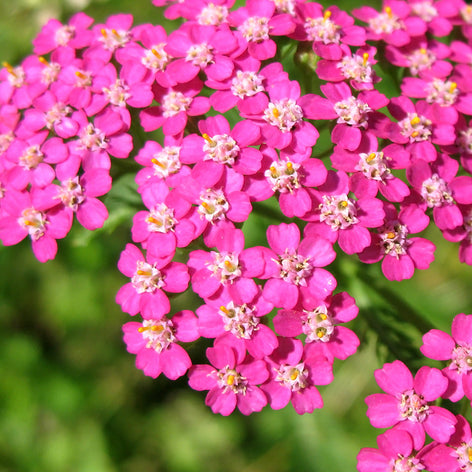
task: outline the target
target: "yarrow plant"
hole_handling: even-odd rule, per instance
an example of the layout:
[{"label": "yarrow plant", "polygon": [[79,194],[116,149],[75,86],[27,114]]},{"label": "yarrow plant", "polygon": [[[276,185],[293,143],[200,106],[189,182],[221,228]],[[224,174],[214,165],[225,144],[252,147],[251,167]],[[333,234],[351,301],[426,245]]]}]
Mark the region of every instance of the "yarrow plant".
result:
[{"label": "yarrow plant", "polygon": [[[101,229],[109,218],[105,195],[121,181],[111,177],[114,168],[125,172],[124,159],[134,160],[136,190],[143,202],[130,223],[132,243],[127,241],[117,267],[128,279],[115,297],[124,312],[136,318],[122,326],[127,350],[136,356],[136,367],[154,379],[163,374],[173,381],[187,374],[190,388],[207,392],[205,403],[216,413],[227,415],[238,409],[244,416],[265,408],[280,409],[291,403],[299,415],[324,407],[319,387],[333,382],[333,363],[355,354],[361,341],[346,324],[358,316],[357,303],[340,282],[338,262],[351,258],[362,264],[380,263],[386,280],[402,281],[431,266],[436,246],[421,234],[434,224],[445,239],[458,244],[459,261],[472,266],[472,90],[469,79],[472,53],[472,10],[463,0],[385,1],[380,12],[367,5],[349,13],[306,0],[248,0],[244,6],[235,6],[235,0],[152,0],[171,19],[183,20],[172,33],[159,25],[133,25],[132,15],[116,14],[101,24],[79,12],[66,25],[51,19],[33,41],[33,53],[19,65],[3,64],[0,74],[0,241],[9,247],[29,236],[36,258],[43,263],[56,257],[58,240],[68,235],[75,220],[87,230]],[[448,363],[443,369],[423,365],[414,376],[401,359],[386,364],[374,374],[383,392],[367,396],[367,415],[374,427],[391,428],[378,437],[378,449],[363,448],[358,457],[359,472],[472,471],[472,434],[467,420],[438,404],[441,398],[455,402],[472,396],[472,315],[459,314],[453,319],[452,336],[434,328],[424,335],[421,352],[427,357]],[[200,298],[199,306],[175,310],[175,298],[190,291]],[[197,363],[186,349],[189,345],[203,349],[208,362]],[[383,86],[382,78],[393,71],[400,77],[397,89]],[[294,61],[299,78],[287,72]]]}]

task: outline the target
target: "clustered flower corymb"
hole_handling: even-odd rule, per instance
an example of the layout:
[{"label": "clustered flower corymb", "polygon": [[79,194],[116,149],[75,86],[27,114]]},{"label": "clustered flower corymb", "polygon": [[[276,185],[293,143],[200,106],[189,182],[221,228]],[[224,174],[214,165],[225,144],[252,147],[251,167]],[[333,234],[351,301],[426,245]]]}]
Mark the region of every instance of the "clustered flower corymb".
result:
[{"label": "clustered flower corymb", "polygon": [[[125,313],[144,318],[124,325],[124,341],[145,375],[175,379],[188,373],[190,387],[208,391],[206,402],[214,412],[229,415],[236,407],[244,414],[291,404],[300,415],[324,405],[318,387],[333,381],[333,359],[345,359],[356,352],[360,340],[345,324],[356,317],[358,309],[352,296],[340,290],[328,267],[341,251],[369,264],[379,262],[387,280],[405,280],[434,261],[435,244],[418,235],[433,221],[447,240],[460,243],[459,260],[472,265],[472,179],[468,174],[472,168],[472,92],[467,69],[472,47],[472,13],[462,1],[386,1],[381,12],[365,6],[354,11],[354,17],[334,6],[328,8],[305,0],[247,0],[245,6],[234,8],[234,0],[153,0],[155,6],[165,6],[167,18],[186,20],[170,35],[160,25],[133,25],[132,15],[119,14],[96,26],[90,17],[77,13],[67,25],[51,19],[34,41],[34,53],[16,67],[5,63],[0,73],[0,240],[10,246],[29,236],[36,256],[42,262],[56,257],[57,240],[67,235],[75,218],[90,231],[102,227],[109,212],[100,198],[110,190],[112,158],[126,159],[132,152],[141,169],[135,178],[144,207],[133,216],[132,241],[122,253],[117,267],[129,280],[115,297]],[[359,470],[372,471],[371,462],[387,464],[393,470],[423,470],[432,456],[452,447],[461,461],[465,457],[461,441],[470,442],[470,435],[459,419],[431,403],[441,396],[455,400],[463,393],[472,399],[468,376],[469,344],[453,329],[453,339],[437,333],[427,335],[423,350],[452,361],[447,369],[422,368],[414,378],[400,361],[387,365],[375,375],[386,393],[368,397],[369,415],[374,425],[395,428],[379,437],[379,450],[361,452]],[[313,81],[321,81],[321,95],[304,90],[278,60],[278,38],[307,43],[318,59]],[[245,227],[257,204],[268,201],[279,207],[287,222],[273,221],[266,230],[267,245],[249,245]],[[388,97],[375,88],[381,80],[373,68],[380,59],[405,69],[400,96]],[[206,352],[209,364],[194,364],[183,346],[202,337],[214,340]],[[163,142],[148,139],[141,149],[135,149],[129,132],[133,115],[145,132],[162,131]],[[174,312],[172,298],[189,288],[203,300],[197,309]],[[318,151],[318,124],[330,124],[332,151],[323,159]],[[446,37],[454,28],[464,37],[450,46],[429,36]],[[439,444],[422,448],[426,432]],[[437,337],[442,343],[437,352],[428,344]],[[392,387],[390,376],[402,379]]]}]

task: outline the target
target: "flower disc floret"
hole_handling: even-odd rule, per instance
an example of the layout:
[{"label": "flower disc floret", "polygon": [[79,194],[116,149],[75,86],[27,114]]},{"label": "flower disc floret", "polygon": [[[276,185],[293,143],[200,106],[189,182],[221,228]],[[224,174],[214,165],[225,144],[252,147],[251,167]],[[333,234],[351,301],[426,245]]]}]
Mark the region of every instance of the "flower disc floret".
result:
[{"label": "flower disc floret", "polygon": [[369,28],[376,34],[382,35],[383,34],[390,34],[397,30],[404,29],[403,22],[392,11],[390,7],[385,7],[384,11],[378,15],[369,19],[368,22]]},{"label": "flower disc floret", "polygon": [[320,221],[324,222],[329,225],[334,232],[340,229],[345,229],[359,222],[357,215],[357,209],[355,204],[352,200],[348,198],[346,194],[333,196],[325,195],[322,196],[323,201],[320,205]]},{"label": "flower disc floret", "polygon": [[399,408],[400,414],[403,419],[407,419],[413,422],[423,422],[429,414],[429,407],[423,396],[416,393],[412,390],[408,390],[403,393],[400,400],[399,404]]},{"label": "flower disc floret", "polygon": [[311,311],[305,311],[302,320],[302,326],[303,332],[306,336],[305,343],[318,342],[329,342],[334,330],[334,323],[325,305],[322,305]]},{"label": "flower disc floret", "polygon": [[19,165],[23,168],[27,170],[31,170],[36,168],[44,159],[44,155],[41,151],[39,145],[34,145],[25,149],[23,153],[19,157]]},{"label": "flower disc floret", "polygon": [[149,215],[145,218],[149,232],[167,233],[174,230],[175,225],[179,222],[177,220],[174,216],[174,209],[170,208],[164,203],[158,203],[154,208],[149,211]]},{"label": "flower disc floret", "polygon": [[225,306],[221,306],[218,312],[223,319],[225,331],[228,331],[238,338],[246,339],[250,339],[255,331],[258,330],[259,318],[254,315],[255,308],[245,303],[241,305],[238,305],[231,301]]},{"label": "flower disc floret", "polygon": [[138,328],[138,332],[141,332],[143,338],[146,342],[146,348],[152,349],[159,353],[167,349],[172,343],[176,342],[172,321],[166,318],[159,320],[143,320],[142,327]]},{"label": "flower disc floret", "polygon": [[236,279],[240,277],[242,273],[239,261],[238,254],[236,253],[221,252],[221,253],[212,251],[211,253],[213,260],[212,262],[206,263],[208,270],[212,272],[212,276],[216,277],[222,285],[229,283],[231,283]]},{"label": "flower disc floret", "polygon": [[392,472],[419,472],[425,469],[425,467],[420,461],[420,460],[414,457],[404,457],[400,454],[398,454],[398,458],[393,461],[392,468]]},{"label": "flower disc floret", "polygon": [[270,29],[269,24],[269,18],[263,17],[253,16],[248,18],[237,28],[248,42],[254,42],[259,43],[269,39],[269,33]]},{"label": "flower disc floret", "polygon": [[367,127],[367,114],[372,111],[372,110],[368,104],[352,96],[351,96],[346,99],[339,101],[334,104],[334,109],[339,117],[337,121],[338,123],[342,123],[358,127]]},{"label": "flower disc floret", "polygon": [[213,55],[211,46],[205,43],[191,45],[187,52],[185,60],[189,62],[198,67],[204,68],[213,61]]},{"label": "flower disc floret", "polygon": [[452,455],[457,458],[459,469],[461,472],[472,472],[472,446],[469,440],[469,443],[463,443],[458,447],[455,450]]},{"label": "flower disc floret", "polygon": [[260,92],[264,91],[263,83],[263,77],[254,72],[250,71],[237,71],[236,76],[232,79],[231,88],[231,92],[236,96],[242,99],[252,96]]},{"label": "flower disc floret", "polygon": [[197,16],[197,20],[200,25],[210,25],[217,26],[222,24],[226,22],[228,17],[229,11],[227,7],[223,5],[215,5],[214,3],[210,3],[205,6]]},{"label": "flower disc floret", "polygon": [[181,166],[180,158],[180,147],[176,146],[166,146],[159,152],[154,154],[151,162],[153,165],[154,174],[162,178],[165,178],[172,174],[176,173],[180,170]]},{"label": "flower disc floret", "polygon": [[323,17],[313,18],[308,18],[305,20],[304,27],[310,41],[320,41],[326,44],[338,44],[340,40],[341,36],[339,31],[340,27],[330,19],[332,13],[327,9]]},{"label": "flower disc floret", "polygon": [[26,83],[26,74],[24,69],[20,66],[14,67],[7,63],[3,63],[3,66],[7,69],[8,73],[8,81],[11,86],[17,88],[23,87]]},{"label": "flower disc floret", "polygon": [[206,134],[202,134],[205,141],[203,148],[204,154],[205,152],[204,160],[212,160],[222,164],[233,165],[240,151],[240,148],[234,139],[230,136],[226,134],[219,135],[215,135],[211,137]]},{"label": "flower disc floret", "polygon": [[388,159],[383,152],[372,152],[368,153],[360,153],[359,155],[360,159],[358,165],[354,168],[363,173],[368,179],[377,181],[382,182],[388,179],[394,178],[391,171],[387,164]]},{"label": "flower disc floret", "polygon": [[472,347],[465,345],[458,345],[453,349],[451,357],[451,361],[448,368],[452,370],[456,370],[458,374],[462,375],[472,371]]},{"label": "flower disc floret", "polygon": [[111,84],[109,87],[104,87],[102,90],[109,103],[113,105],[122,107],[126,106],[126,101],[132,96],[129,92],[129,87],[121,79],[117,79],[115,83]]},{"label": "flower disc floret", "polygon": [[424,181],[421,188],[421,194],[426,203],[429,208],[440,206],[446,203],[453,203],[453,198],[450,191],[446,181],[438,176],[438,174],[433,174],[432,176]]},{"label": "flower disc floret", "polygon": [[289,132],[296,124],[302,120],[303,116],[303,112],[300,106],[296,102],[295,100],[289,98],[285,98],[274,102],[270,102],[264,112],[263,119],[269,124],[278,128],[283,132]]},{"label": "flower disc floret", "polygon": [[231,369],[227,366],[217,371],[217,385],[221,388],[223,393],[230,391],[234,392],[236,394],[240,394],[245,395],[247,389],[248,383],[246,378],[244,377],[234,369]]},{"label": "flower disc floret", "polygon": [[408,232],[407,226],[398,223],[384,227],[380,232],[380,243],[384,254],[393,256],[397,258],[401,255],[407,254],[408,240],[407,238]]},{"label": "flower disc floret", "polygon": [[21,215],[18,219],[18,224],[24,229],[28,231],[28,233],[33,241],[39,240],[45,233],[48,220],[44,213],[33,208],[27,208],[22,211]]},{"label": "flower disc floret", "polygon": [[47,111],[45,115],[45,119],[46,127],[50,130],[54,129],[54,125],[60,122],[66,117],[72,113],[72,108],[60,102],[58,102],[53,105],[51,109]]},{"label": "flower disc floret", "polygon": [[357,82],[362,83],[373,83],[373,70],[371,65],[368,61],[369,57],[369,53],[365,53],[361,56],[357,54],[350,56],[345,56],[341,62],[337,63],[337,67],[341,70],[341,72],[346,79],[351,79]]},{"label": "flower disc floret", "polygon": [[285,13],[287,13],[292,16],[295,16],[296,12],[296,0],[272,0],[276,7],[277,11]]},{"label": "flower disc floret", "polygon": [[98,39],[103,45],[105,49],[112,52],[119,48],[124,46],[130,41],[131,37],[129,30],[102,28],[101,31],[101,36],[98,37]]},{"label": "flower disc floret", "polygon": [[222,190],[220,189],[206,189],[200,195],[200,204],[198,207],[198,212],[208,221],[212,223],[225,218],[226,213],[229,209],[229,204]]},{"label": "flower disc floret", "polygon": [[306,279],[312,274],[313,268],[312,264],[309,261],[311,257],[304,257],[289,249],[286,249],[285,254],[279,255],[276,261],[280,269],[280,273],[279,274],[280,278],[289,283],[299,286],[306,286],[307,284]]},{"label": "flower disc floret", "polygon": [[48,86],[57,81],[61,67],[59,63],[55,62],[49,62],[40,56],[39,60],[45,65],[41,72],[41,82],[44,84],[48,85]]},{"label": "flower disc floret", "polygon": [[402,120],[398,123],[400,127],[402,135],[409,138],[411,142],[416,142],[425,141],[430,138],[432,133],[431,128],[432,122],[428,118],[419,115],[415,113],[408,113],[407,117]]},{"label": "flower disc floret", "polygon": [[97,128],[90,122],[82,131],[79,136],[79,148],[84,149],[91,151],[100,151],[106,149],[108,146],[108,140],[104,132]]},{"label": "flower disc floret", "polygon": [[407,56],[407,60],[411,75],[417,75],[421,71],[426,69],[430,69],[436,60],[436,56],[430,49],[420,48],[415,50]]},{"label": "flower disc floret", "polygon": [[281,193],[291,193],[296,189],[300,188],[301,186],[299,179],[300,177],[299,172],[300,164],[289,161],[273,161],[269,169],[264,172],[264,175],[269,183],[273,191],[278,191]]},{"label": "flower disc floret", "polygon": [[153,45],[150,49],[146,49],[142,58],[141,59],[141,63],[147,68],[155,72],[164,70],[169,62],[170,58],[165,49],[166,43],[158,43],[160,44]]},{"label": "flower disc floret", "polygon": [[77,211],[79,205],[85,201],[84,190],[80,184],[78,175],[76,177],[68,179],[62,183],[58,196],[64,205],[70,208],[74,211]]},{"label": "flower disc floret", "polygon": [[275,381],[281,383],[285,387],[289,388],[291,391],[296,392],[306,388],[308,381],[308,371],[305,367],[304,362],[301,362],[294,366],[288,365],[282,365],[276,370],[276,374]]},{"label": "flower disc floret", "polygon": [[413,13],[422,19],[426,22],[430,22],[431,21],[438,16],[438,11],[430,1],[425,1],[421,2],[415,2],[411,4],[412,12]]},{"label": "flower disc floret", "polygon": [[456,101],[459,95],[459,91],[457,87],[457,83],[452,81],[444,81],[440,79],[434,78],[433,81],[427,84],[426,89],[427,95],[425,100],[429,103],[436,103],[442,106],[452,106]]},{"label": "flower disc floret", "polygon": [[139,294],[146,292],[152,292],[165,286],[164,277],[160,271],[154,263],[153,265],[141,260],[137,260],[137,266],[135,275],[131,278],[131,282],[133,286]]},{"label": "flower disc floret", "polygon": [[54,39],[55,43],[59,46],[66,46],[75,36],[76,29],[75,26],[71,25],[63,25],[57,29],[54,35]]},{"label": "flower disc floret", "polygon": [[192,98],[184,95],[182,92],[176,91],[171,91],[163,96],[162,100],[163,116],[167,118],[175,116],[183,111],[187,111],[192,101]]}]

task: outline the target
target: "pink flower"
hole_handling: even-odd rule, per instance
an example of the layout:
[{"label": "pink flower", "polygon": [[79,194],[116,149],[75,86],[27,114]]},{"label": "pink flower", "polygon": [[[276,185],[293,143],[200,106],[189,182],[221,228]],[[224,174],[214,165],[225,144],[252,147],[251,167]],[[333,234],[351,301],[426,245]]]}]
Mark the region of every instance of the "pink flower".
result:
[{"label": "pink flower", "polygon": [[252,277],[259,277],[264,271],[264,261],[259,248],[252,248],[244,249],[244,235],[242,231],[228,226],[222,226],[213,233],[212,241],[208,246],[216,246],[218,252],[214,251],[208,252],[201,250],[192,251],[189,256],[188,265],[190,269],[193,290],[204,299],[220,297],[226,292],[237,300],[250,300],[257,295],[258,289]]},{"label": "pink flower", "polygon": [[448,380],[438,369],[425,366],[421,367],[414,378],[404,363],[397,360],[390,364],[384,364],[383,368],[375,371],[375,377],[378,384],[386,393],[369,395],[365,400],[368,406],[367,416],[374,427],[381,428],[393,426],[397,429],[404,430],[411,434],[415,448],[419,449],[425,442],[425,432],[434,439],[442,443],[446,443],[454,432],[457,419],[446,409],[430,404],[446,392]]},{"label": "pink flower", "polygon": [[302,3],[300,6],[300,15],[303,22],[304,34],[297,34],[291,35],[302,41],[313,41],[312,46],[315,53],[324,59],[335,60],[340,60],[343,55],[343,49],[341,45],[358,46],[364,46],[366,37],[364,28],[359,26],[354,25],[354,19],[336,6],[332,6],[323,12],[323,7],[317,3]]},{"label": "pink flower", "polygon": [[96,197],[104,195],[111,189],[112,181],[108,171],[97,168],[91,169],[80,176],[72,176],[62,181],[59,189],[57,197],[68,211],[75,213],[80,224],[89,230],[94,230],[102,227],[105,221],[108,217],[108,212],[106,206]]},{"label": "pink flower", "polygon": [[123,326],[124,338],[128,352],[136,354],[136,367],[152,378],[157,378],[162,372],[169,379],[174,380],[184,375],[193,363],[187,353],[177,342],[193,342],[199,338],[195,316],[191,311],[185,310],[174,314],[171,318],[147,319],[142,322],[128,322]]},{"label": "pink flower", "polygon": [[205,114],[211,106],[207,97],[198,96],[204,84],[197,78],[184,84],[178,84],[171,88],[164,88],[157,84],[153,87],[154,95],[154,99],[161,105],[148,107],[140,113],[140,121],[145,131],[152,131],[162,127],[164,134],[172,136],[181,135],[187,123],[188,116],[196,116]]},{"label": "pink flower", "polygon": [[212,411],[227,417],[237,407],[245,416],[260,410],[267,404],[267,397],[257,385],[265,382],[269,378],[266,362],[262,360],[255,360],[246,355],[245,349],[238,343],[230,344],[231,338],[225,337],[219,341],[215,341],[214,347],[207,349],[206,353],[207,357],[213,366],[200,364],[192,366],[189,372],[189,386],[196,390],[209,390],[205,401],[206,405],[211,407]]},{"label": "pink flower", "polygon": [[71,228],[72,220],[71,214],[65,211],[55,197],[57,191],[55,185],[50,185],[42,189],[35,188],[28,192],[24,191],[20,192],[10,189],[1,201],[0,226],[0,239],[5,246],[15,245],[29,235],[31,239],[33,252],[40,262],[45,262],[54,258],[57,252],[57,244],[56,239],[61,239],[65,237]]},{"label": "pink flower", "polygon": [[442,396],[453,401],[458,401],[463,398],[465,392],[466,396],[472,400],[472,367],[469,361],[472,356],[472,315],[467,315],[462,313],[455,316],[453,320],[451,330],[452,336],[442,331],[435,329],[429,331],[423,337],[423,345],[419,348],[426,357],[443,361],[448,361],[448,365],[442,371],[449,381],[448,387]]},{"label": "pink flower", "polygon": [[148,254],[146,259],[139,249],[133,244],[127,244],[126,249],[122,252],[118,265],[119,270],[125,275],[131,278],[130,282],[120,288],[116,297],[116,301],[121,306],[123,311],[132,315],[139,313],[146,319],[159,319],[170,310],[170,301],[164,292],[179,293],[185,291],[188,285],[189,277],[186,265],[182,263],[163,261]]},{"label": "pink flower", "polygon": [[[361,449],[357,457],[357,470],[360,472],[397,472],[403,471],[414,472],[419,472],[425,469],[425,462],[423,462],[423,453],[414,451],[422,446],[415,445],[411,436],[408,432],[394,429],[379,435],[377,439],[378,449],[370,448],[365,448]],[[430,469],[428,466],[428,470],[435,471],[438,469]]]},{"label": "pink flower", "polygon": [[82,12],[80,12],[71,17],[68,24],[64,25],[55,19],[50,19],[33,41],[34,53],[39,55],[46,54],[60,47],[67,47],[75,49],[81,49],[88,46],[92,38],[92,33],[88,28],[93,24],[93,19]]},{"label": "pink flower", "polygon": [[348,197],[349,189],[349,180],[346,174],[340,170],[336,173],[329,171],[327,181],[315,193],[318,209],[311,220],[317,221],[307,225],[305,229],[305,235],[319,234],[333,243],[337,240],[340,247],[347,254],[359,253],[371,243],[370,227],[376,228],[383,224],[385,214],[383,208],[382,202],[375,198],[367,197],[356,200]]},{"label": "pink flower", "polygon": [[308,300],[303,300],[304,310],[299,309],[289,310],[279,310],[273,321],[276,332],[283,336],[292,337],[305,335],[305,343],[311,347],[307,348],[321,352],[332,362],[334,358],[345,359],[356,352],[360,342],[355,333],[340,324],[353,320],[357,315],[358,309],[353,298],[345,292],[341,292],[322,301],[315,298]]},{"label": "pink flower", "polygon": [[315,385],[327,385],[333,380],[332,365],[323,355],[316,355],[310,351],[304,350],[302,342],[296,339],[286,338],[280,338],[278,347],[267,360],[270,371],[270,379],[260,387],[267,394],[270,407],[275,410],[283,409],[290,401],[298,414],[311,413],[317,408],[322,408],[323,402],[320,394]]},{"label": "pink flower", "polygon": [[404,169],[409,165],[410,155],[402,146],[395,144],[389,144],[381,150],[378,149],[378,141],[373,133],[368,132],[363,135],[360,144],[356,151],[352,152],[336,146],[330,158],[334,168],[353,173],[350,180],[351,191],[359,198],[375,197],[379,191],[386,199],[392,202],[397,202],[401,201],[410,194],[410,189],[402,180],[394,175],[391,169]]},{"label": "pink flower", "polygon": [[[444,230],[451,230],[460,226],[463,224],[463,217],[461,211],[455,202],[458,200],[464,204],[472,204],[472,177],[455,177],[459,167],[457,161],[444,154],[440,154],[437,160],[429,164],[423,160],[418,160],[411,165],[407,170],[407,175],[408,179],[420,196],[426,206],[433,209],[433,214],[434,220],[439,229]],[[458,195],[456,196],[454,190],[457,188]]]},{"label": "pink flower", "polygon": [[263,293],[264,297],[276,306],[291,309],[306,298],[315,297],[323,299],[330,295],[336,286],[336,280],[329,272],[321,268],[332,262],[336,255],[330,243],[326,240],[316,235],[308,236],[301,240],[299,228],[294,223],[288,224],[283,223],[279,225],[270,225],[267,231],[267,238],[270,248],[261,248],[266,263],[264,274],[259,278],[268,279],[264,286]]},{"label": "pink flower", "polygon": [[429,223],[429,219],[420,208],[414,205],[403,208],[398,215],[392,204],[384,204],[386,216],[385,223],[376,233],[372,233],[372,243],[359,254],[359,259],[365,263],[374,263],[382,260],[382,271],[387,279],[400,281],[411,278],[415,269],[423,270],[428,268],[434,258],[435,245],[427,239],[417,237],[409,238],[409,233],[416,233],[425,229]]},{"label": "pink flower", "polygon": [[274,3],[268,0],[248,0],[245,7],[242,7],[230,13],[228,20],[229,24],[236,27],[241,35],[248,43],[248,50],[251,55],[257,59],[264,60],[274,57],[276,52],[276,44],[270,37],[271,35],[284,36],[289,34],[295,30],[295,24],[292,17],[287,14],[276,14]]},{"label": "pink flower", "polygon": [[224,292],[215,299],[208,299],[207,304],[199,307],[196,311],[200,335],[204,337],[217,338],[224,336],[233,336],[241,342],[253,358],[260,359],[271,354],[278,344],[277,338],[273,331],[263,323],[263,317],[273,309],[273,305],[265,300],[259,287],[255,290],[246,290],[242,292]]},{"label": "pink flower", "polygon": [[386,96],[375,90],[365,90],[359,93],[357,97],[353,95],[349,86],[343,82],[338,83],[329,83],[321,86],[322,92],[326,95],[326,99],[316,95],[311,97],[311,103],[306,105],[307,112],[307,116],[312,119],[320,119],[331,120],[337,118],[337,123],[333,129],[331,136],[333,142],[348,150],[353,151],[357,149],[361,141],[364,129],[375,127],[375,122],[384,118],[381,115],[374,111],[387,105],[389,101]]}]

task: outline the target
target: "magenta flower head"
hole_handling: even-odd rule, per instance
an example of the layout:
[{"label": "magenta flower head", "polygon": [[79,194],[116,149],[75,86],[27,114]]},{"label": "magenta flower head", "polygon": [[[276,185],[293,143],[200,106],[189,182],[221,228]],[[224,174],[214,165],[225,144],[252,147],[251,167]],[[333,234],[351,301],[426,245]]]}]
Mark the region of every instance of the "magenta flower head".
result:
[{"label": "magenta flower head", "polygon": [[315,385],[327,385],[333,380],[332,365],[330,361],[320,353],[308,352],[300,340],[289,338],[280,338],[278,347],[272,354],[268,360],[271,375],[269,381],[260,387],[267,394],[271,408],[276,409],[284,408],[290,401],[298,414],[311,413],[317,408],[322,408],[323,400]]},{"label": "magenta flower head", "polygon": [[238,343],[230,343],[234,338],[226,336],[215,341],[214,347],[207,349],[206,354],[212,365],[194,365],[189,372],[189,385],[196,390],[209,390],[205,400],[206,405],[211,407],[212,411],[226,416],[232,413],[236,407],[244,414],[248,415],[255,411],[260,411],[267,403],[266,395],[257,385],[266,381],[270,377],[265,360],[255,360],[246,355],[245,347]]},{"label": "magenta flower head", "polygon": [[415,446],[411,435],[405,431],[399,430],[389,430],[377,437],[378,449],[370,448],[362,448],[357,457],[358,462],[357,469],[360,472],[419,472],[425,469],[425,466],[421,459],[421,453],[416,453],[415,449],[420,449]]},{"label": "magenta flower head", "polygon": [[435,329],[429,331],[423,337],[423,344],[420,349],[425,356],[432,359],[444,361],[448,361],[448,366],[442,370],[443,374],[449,379],[449,384],[447,389],[442,396],[456,402],[464,397],[464,392],[469,399],[472,399],[472,315],[468,315],[461,313],[456,316],[453,321],[451,330],[452,336],[442,331]]},{"label": "magenta flower head", "polygon": [[414,378],[405,364],[399,360],[384,365],[382,369],[376,370],[374,375],[378,384],[386,393],[375,394],[368,396],[365,400],[368,406],[367,416],[374,427],[384,428],[393,426],[397,429],[404,430],[411,434],[415,448],[419,449],[425,442],[425,432],[435,440],[442,443],[446,443],[455,431],[456,417],[446,409],[430,404],[445,393],[449,382],[439,369],[426,366],[421,367]]},{"label": "magenta flower head", "polygon": [[145,375],[156,378],[162,373],[170,379],[174,380],[184,375],[192,364],[187,352],[177,343],[195,341],[199,337],[196,317],[191,311],[185,310],[172,316],[172,318],[148,319],[141,322],[128,322],[123,326],[124,338],[128,352],[136,354],[136,368],[143,370]]}]

